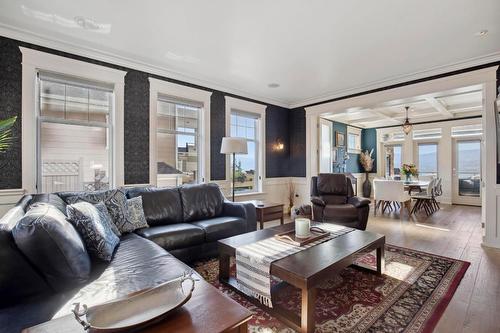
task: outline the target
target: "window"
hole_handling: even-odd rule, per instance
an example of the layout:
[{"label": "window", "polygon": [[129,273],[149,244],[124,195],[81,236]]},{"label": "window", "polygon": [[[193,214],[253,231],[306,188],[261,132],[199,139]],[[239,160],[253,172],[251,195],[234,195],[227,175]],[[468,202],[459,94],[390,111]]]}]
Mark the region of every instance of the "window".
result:
[{"label": "window", "polygon": [[418,145],[418,168],[419,176],[431,176],[438,177],[438,143],[422,143]]},{"label": "window", "polygon": [[126,72],[112,68],[50,54],[23,47],[19,47],[22,53],[22,188],[29,193],[70,189],[90,189],[124,185],[124,123],[123,119],[124,97],[124,79]]},{"label": "window", "polygon": [[[231,110],[231,129],[230,136],[235,137],[241,137],[247,139],[248,145],[248,153],[244,155],[240,154],[236,154],[235,183],[235,192],[246,192],[255,191],[258,187],[257,181],[258,169],[258,144],[257,131],[258,115]],[[231,155],[231,165],[233,163]]]},{"label": "window", "polygon": [[70,77],[40,72],[38,83],[39,92],[38,127],[39,138],[38,147],[37,187],[39,192],[46,192],[108,189],[111,185],[112,175],[112,146],[110,133],[112,129],[111,117],[113,109],[113,90],[112,86]]},{"label": "window", "polygon": [[[266,106],[264,105],[227,96],[225,96],[226,106],[226,135],[245,138],[248,142],[248,153],[244,155],[240,154],[236,155],[235,193],[242,195],[249,193],[261,192],[262,186],[263,170],[265,170],[265,112]],[[232,181],[232,156],[228,155],[226,158],[226,173],[227,187],[223,186],[226,193],[230,193]]]},{"label": "window", "polygon": [[210,100],[211,92],[152,78],[149,78],[150,86],[150,150],[149,183],[158,186],[176,186],[188,183],[201,183],[210,179],[210,142],[209,138],[210,128]]},{"label": "window", "polygon": [[157,186],[175,186],[188,183],[196,183],[200,181],[199,173],[200,167],[200,154],[199,139],[200,117],[202,106],[197,102],[175,100],[166,96],[160,95],[157,102],[157,143],[156,147],[157,151]]},{"label": "window", "polygon": [[357,154],[361,153],[361,129],[356,128],[348,126],[347,129],[347,144],[348,152],[351,153]]}]

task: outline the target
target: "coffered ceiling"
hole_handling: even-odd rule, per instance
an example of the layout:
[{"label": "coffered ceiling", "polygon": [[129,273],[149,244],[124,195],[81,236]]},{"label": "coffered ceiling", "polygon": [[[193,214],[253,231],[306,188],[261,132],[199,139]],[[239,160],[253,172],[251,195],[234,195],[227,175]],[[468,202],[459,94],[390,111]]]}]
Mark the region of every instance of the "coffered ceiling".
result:
[{"label": "coffered ceiling", "polygon": [[[203,1],[187,0],[183,1],[163,0],[133,1],[94,0],[80,1],[56,0],[39,1],[31,0],[1,0],[0,5],[0,35],[11,37],[91,57],[288,107],[303,105],[408,80],[500,60],[500,0],[447,0],[367,1],[295,0],[253,1],[225,0]],[[461,97],[450,97],[439,102],[453,105]],[[435,101],[422,102],[430,110],[429,103],[441,108]]]},{"label": "coffered ceiling", "polygon": [[394,101],[388,101],[381,104],[362,107],[353,107],[336,114],[324,116],[324,118],[352,125],[363,128],[367,128],[400,125],[404,122],[406,116],[404,107],[409,106],[409,110],[408,115],[411,122],[414,123],[452,119],[458,119],[466,117],[477,116],[481,115],[482,109],[482,88],[479,86],[469,86],[464,88],[430,94]]}]

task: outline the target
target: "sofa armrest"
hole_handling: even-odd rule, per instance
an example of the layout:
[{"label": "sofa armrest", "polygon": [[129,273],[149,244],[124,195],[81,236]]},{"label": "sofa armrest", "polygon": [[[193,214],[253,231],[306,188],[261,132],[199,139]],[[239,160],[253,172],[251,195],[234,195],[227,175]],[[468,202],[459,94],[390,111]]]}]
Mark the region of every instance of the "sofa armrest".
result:
[{"label": "sofa armrest", "polygon": [[312,201],[313,205],[317,205],[323,207],[327,206],[326,205],[326,204],[321,198],[317,197],[311,197],[311,203]]},{"label": "sofa armrest", "polygon": [[364,207],[369,205],[371,201],[368,199],[355,196],[348,198],[348,203],[353,205],[354,207],[359,208]]},{"label": "sofa armrest", "polygon": [[242,218],[246,220],[247,228],[247,232],[254,231],[256,230],[256,210],[254,205],[250,203],[236,203],[228,201],[225,201],[223,205],[223,210],[222,214],[225,216],[231,216],[238,217]]}]

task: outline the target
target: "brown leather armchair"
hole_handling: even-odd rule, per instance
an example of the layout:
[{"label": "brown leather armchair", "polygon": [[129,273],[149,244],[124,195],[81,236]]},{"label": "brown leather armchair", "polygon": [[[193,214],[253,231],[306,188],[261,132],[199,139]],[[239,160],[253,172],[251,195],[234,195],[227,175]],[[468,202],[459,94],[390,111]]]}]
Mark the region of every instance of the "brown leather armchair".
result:
[{"label": "brown leather armchair", "polygon": [[320,174],[311,178],[311,200],[313,207],[313,221],[330,222],[362,230],[365,230],[368,220],[370,200],[354,196],[351,180],[343,174]]}]

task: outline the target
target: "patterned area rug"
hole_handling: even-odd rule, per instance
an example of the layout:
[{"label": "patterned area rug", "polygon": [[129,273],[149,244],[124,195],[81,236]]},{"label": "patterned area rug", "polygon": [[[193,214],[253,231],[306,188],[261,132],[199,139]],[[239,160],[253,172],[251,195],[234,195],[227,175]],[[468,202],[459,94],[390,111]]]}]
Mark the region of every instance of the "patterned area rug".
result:
[{"label": "patterned area rug", "polygon": [[[386,269],[384,275],[378,276],[362,269],[351,267],[346,268],[341,274],[325,282],[318,288],[316,308],[316,332],[431,332],[437,323],[456,290],[470,263],[386,244]],[[254,315],[249,324],[249,333],[267,333],[274,332],[287,333],[295,331],[250,302],[242,295],[219,283],[218,278],[218,260],[212,260],[195,263],[193,267],[209,282],[235,300],[252,311]],[[300,314],[300,290],[291,286],[280,289],[278,300],[279,305]],[[375,267],[375,253],[370,253],[359,259],[358,266]]]}]

